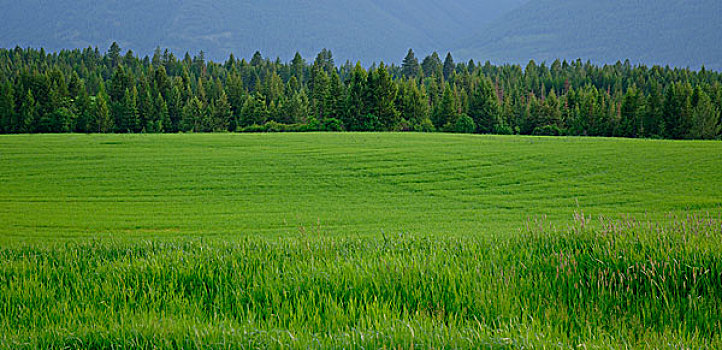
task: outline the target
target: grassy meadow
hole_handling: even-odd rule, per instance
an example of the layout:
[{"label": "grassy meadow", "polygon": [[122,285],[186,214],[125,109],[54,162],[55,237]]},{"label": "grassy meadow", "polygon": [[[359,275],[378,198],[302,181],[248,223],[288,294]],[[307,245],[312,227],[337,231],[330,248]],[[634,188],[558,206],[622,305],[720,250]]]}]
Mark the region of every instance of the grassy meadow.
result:
[{"label": "grassy meadow", "polygon": [[722,338],[722,143],[581,138],[548,138],[420,134],[321,134],[63,135],[0,136],[0,348],[468,348],[573,347],[720,348]]}]

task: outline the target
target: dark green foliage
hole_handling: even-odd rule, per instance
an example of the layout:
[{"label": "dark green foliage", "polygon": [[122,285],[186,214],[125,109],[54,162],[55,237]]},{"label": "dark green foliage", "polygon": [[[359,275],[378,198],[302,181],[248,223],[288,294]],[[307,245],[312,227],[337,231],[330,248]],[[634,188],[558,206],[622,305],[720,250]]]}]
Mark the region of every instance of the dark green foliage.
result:
[{"label": "dark green foliage", "polygon": [[241,127],[245,127],[253,125],[263,125],[266,121],[268,117],[268,111],[266,105],[266,101],[264,96],[257,92],[254,96],[248,97],[245,102],[241,111],[241,114],[238,125]]},{"label": "dark green foliage", "polygon": [[7,83],[0,84],[0,132],[7,133],[17,132],[19,129],[19,124],[15,112],[15,98],[13,88],[13,84]]},{"label": "dark green foliage", "polygon": [[402,75],[407,78],[415,78],[419,76],[421,71],[421,68],[413,50],[410,48],[407,54],[402,63]]},{"label": "dark green foliage", "polygon": [[486,78],[482,78],[479,85],[475,88],[470,97],[469,108],[469,113],[481,133],[490,133],[495,132],[496,128],[501,124],[500,115],[500,108],[498,98],[490,80]]},{"label": "dark green foliage", "polygon": [[443,129],[451,131],[456,122],[459,113],[455,94],[450,87],[447,85],[444,90],[441,100],[434,108],[432,115],[432,122],[437,129]]},{"label": "dark green foliage", "polygon": [[459,116],[456,122],[454,131],[458,133],[472,133],[476,132],[477,128],[476,124],[475,124],[473,119],[469,115],[463,114]]},{"label": "dark green foliage", "polygon": [[[634,66],[628,62],[598,67],[580,60],[571,62],[555,60],[550,66],[531,61],[526,66],[458,63],[448,54],[443,64],[436,52],[427,56],[420,65],[410,49],[402,66],[380,64],[365,68],[360,64],[336,66],[331,51],[322,50],[309,67],[298,53],[290,63],[266,59],[258,52],[249,63],[232,57],[222,64],[208,61],[201,55],[178,60],[171,52],[158,53],[154,60],[137,58],[132,54],[119,55],[118,65],[113,68],[112,57],[91,49],[66,51],[53,55],[30,49],[0,50],[0,133],[64,132],[96,132],[99,126],[113,126],[110,131],[124,133],[194,131],[203,132],[244,130],[270,122],[284,125],[309,124],[304,130],[324,130],[325,119],[338,119],[344,130],[403,131],[415,130],[455,132],[459,115],[466,114],[471,117],[478,133],[640,137],[687,138],[717,138],[720,134],[717,128],[722,122],[718,116],[722,106],[722,74],[713,71]],[[105,96],[112,123],[98,123],[94,105],[105,85],[108,90]]]}]

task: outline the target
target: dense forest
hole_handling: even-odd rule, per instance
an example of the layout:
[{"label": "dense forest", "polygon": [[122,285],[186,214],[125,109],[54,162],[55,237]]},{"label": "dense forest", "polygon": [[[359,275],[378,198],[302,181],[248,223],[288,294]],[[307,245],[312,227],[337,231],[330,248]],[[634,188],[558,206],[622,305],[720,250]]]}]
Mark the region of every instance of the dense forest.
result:
[{"label": "dense forest", "polygon": [[712,139],[720,137],[722,101],[722,76],[719,72],[663,67],[632,66],[628,61],[612,65],[598,66],[580,60],[498,66],[473,61],[456,63],[449,53],[443,60],[435,53],[420,60],[411,49],[401,65],[375,64],[368,68],[349,62],[337,66],[330,51],[323,49],[311,63],[298,54],[289,62],[268,59],[256,52],[250,62],[231,56],[223,63],[207,61],[202,52],[192,58],[188,53],[182,59],[167,50],[157,49],[152,57],[139,57],[113,44],[105,54],[96,48],[48,53],[41,49],[0,49],[0,130],[4,133],[103,133],[324,131],[432,131],[476,133]]}]

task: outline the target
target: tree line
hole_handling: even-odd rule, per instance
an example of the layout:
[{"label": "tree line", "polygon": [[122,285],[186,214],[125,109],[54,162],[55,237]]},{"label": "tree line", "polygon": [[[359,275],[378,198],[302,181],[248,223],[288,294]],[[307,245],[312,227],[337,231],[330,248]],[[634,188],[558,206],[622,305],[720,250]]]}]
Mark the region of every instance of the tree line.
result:
[{"label": "tree line", "polygon": [[105,54],[96,48],[48,53],[41,49],[0,49],[0,133],[106,133],[332,131],[406,131],[513,134],[636,137],[681,139],[712,139],[721,138],[722,76],[719,72],[655,66],[631,65],[628,61],[602,66],[580,61],[555,61],[550,64],[531,61],[526,65],[496,65],[472,61],[456,63],[450,53],[443,59],[435,52],[420,60],[411,49],[400,65],[335,63],[331,51],[323,49],[311,63],[298,54],[289,62],[265,58],[257,51],[249,61],[231,56],[224,62],[207,61],[202,52],[192,57],[187,52],[182,59],[167,50],[156,49],[152,56],[139,57],[114,43]]}]

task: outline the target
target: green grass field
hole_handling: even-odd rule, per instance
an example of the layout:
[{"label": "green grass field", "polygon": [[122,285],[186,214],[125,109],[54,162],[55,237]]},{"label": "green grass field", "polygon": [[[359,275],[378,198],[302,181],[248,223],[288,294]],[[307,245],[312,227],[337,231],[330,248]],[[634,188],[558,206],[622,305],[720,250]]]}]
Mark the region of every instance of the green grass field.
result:
[{"label": "green grass field", "polygon": [[548,138],[413,134],[326,134],[98,135],[0,136],[0,348],[173,348],[442,347],[461,348],[496,347],[720,347],[722,339],[722,143],[580,138]]},{"label": "green grass field", "polygon": [[337,237],[380,236],[381,232],[444,236],[508,235],[516,233],[529,218],[543,215],[563,227],[578,207],[596,216],[626,214],[659,216],[688,210],[717,212],[722,206],[722,142],[683,142],[577,138],[483,137],[473,136],[409,134],[303,134],[211,135],[14,136],[0,137],[0,237],[6,241],[80,239],[103,237],[153,239],[161,237],[218,237],[226,239],[250,236],[287,236],[320,225],[323,233]]}]

